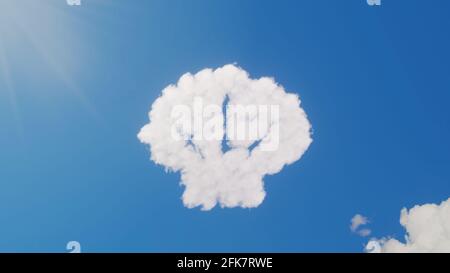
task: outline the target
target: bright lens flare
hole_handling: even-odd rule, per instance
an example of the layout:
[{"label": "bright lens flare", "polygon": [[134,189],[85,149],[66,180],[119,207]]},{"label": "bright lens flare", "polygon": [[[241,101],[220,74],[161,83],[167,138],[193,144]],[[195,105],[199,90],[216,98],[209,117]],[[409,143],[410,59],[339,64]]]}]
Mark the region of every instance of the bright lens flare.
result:
[{"label": "bright lens flare", "polygon": [[[21,129],[19,104],[17,100],[20,90],[15,89],[14,79],[17,72],[39,68],[37,72],[51,73],[51,78],[63,83],[68,91],[75,95],[85,108],[95,116],[97,116],[96,111],[73,79],[74,71],[82,58],[80,50],[81,35],[75,26],[83,22],[76,18],[76,13],[73,7],[67,5],[66,0],[0,0],[0,96],[5,90],[8,95],[12,111],[17,124]],[[15,69],[18,65],[22,70]]]}]

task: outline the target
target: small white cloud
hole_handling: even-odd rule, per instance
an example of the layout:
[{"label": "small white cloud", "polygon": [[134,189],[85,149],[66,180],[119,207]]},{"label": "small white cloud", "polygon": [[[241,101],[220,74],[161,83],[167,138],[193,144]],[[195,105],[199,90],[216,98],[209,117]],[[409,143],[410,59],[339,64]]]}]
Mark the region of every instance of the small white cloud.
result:
[{"label": "small white cloud", "polygon": [[[377,242],[380,247],[378,252],[400,253],[425,252],[450,252],[450,198],[440,204],[431,204],[417,205],[409,210],[405,208],[401,209],[400,224],[406,229],[405,242],[401,242],[394,238],[372,240],[369,242],[373,247]],[[366,245],[366,249],[370,248]]]},{"label": "small white cloud", "polygon": [[357,231],[357,234],[361,236],[362,237],[366,237],[370,235],[371,234],[371,230],[367,228],[363,228],[365,229],[361,229]]},{"label": "small white cloud", "polygon": [[[288,93],[271,78],[251,79],[246,71],[234,65],[227,65],[216,70],[205,69],[194,75],[189,73],[182,76],[176,85],[170,85],[163,90],[161,95],[153,104],[149,114],[150,122],[142,128],[138,135],[141,142],[150,145],[151,160],[160,165],[164,166],[167,170],[181,173],[181,184],[186,187],[182,197],[184,205],[190,208],[200,206],[204,210],[210,210],[218,204],[223,207],[242,207],[247,208],[260,206],[266,195],[262,179],[267,175],[272,175],[281,171],[285,165],[291,164],[300,159],[311,143],[311,126],[296,94]],[[234,124],[227,107],[226,114],[221,109],[225,103],[236,105],[276,106],[277,120],[270,119],[259,136],[246,139],[234,139],[230,137],[230,127],[244,121],[253,126],[261,116],[252,115],[238,120]],[[183,121],[193,122],[194,126],[180,126],[173,117],[175,107],[179,110],[176,114],[193,111],[195,115]],[[195,124],[198,115],[212,126],[206,129],[213,137],[209,139],[200,134],[205,134],[205,129]],[[195,114],[196,104],[211,105],[207,114],[201,113]],[[182,137],[174,137],[174,132]]]},{"label": "small white cloud", "polygon": [[357,214],[352,217],[350,226],[350,230],[355,233],[363,237],[369,236],[371,234],[371,230],[367,228],[361,229],[359,229],[360,227],[369,223],[369,222],[368,218],[360,214]]}]

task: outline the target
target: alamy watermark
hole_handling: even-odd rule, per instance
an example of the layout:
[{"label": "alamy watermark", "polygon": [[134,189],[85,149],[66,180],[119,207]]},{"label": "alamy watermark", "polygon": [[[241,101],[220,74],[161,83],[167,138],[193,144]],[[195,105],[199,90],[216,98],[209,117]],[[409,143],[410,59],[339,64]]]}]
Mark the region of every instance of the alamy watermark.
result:
[{"label": "alamy watermark", "polygon": [[381,0],[366,0],[368,5],[373,6],[381,6]]},{"label": "alamy watermark", "polygon": [[[66,3],[71,6],[80,6],[81,4],[81,0],[66,0]],[[381,4],[381,0],[366,0],[367,4],[371,6],[380,6]]]},{"label": "alamy watermark", "polygon": [[365,248],[365,252],[370,253],[381,253],[381,245],[379,241],[376,240],[372,240],[368,242]]},{"label": "alamy watermark", "polygon": [[66,0],[66,3],[71,6],[80,6],[81,4],[81,0]]},{"label": "alamy watermark", "polygon": [[66,246],[66,250],[70,251],[68,252],[71,253],[81,253],[81,244],[77,241],[69,241]]},{"label": "alamy watermark", "polygon": [[195,97],[192,106],[186,105],[177,105],[172,108],[171,117],[174,122],[171,129],[171,135],[174,140],[179,141],[219,141],[223,140],[250,143],[254,143],[259,141],[259,146],[262,151],[274,151],[278,149],[279,141],[279,124],[280,118],[279,105],[237,105],[227,104],[226,107],[214,104],[205,104],[203,98]]}]

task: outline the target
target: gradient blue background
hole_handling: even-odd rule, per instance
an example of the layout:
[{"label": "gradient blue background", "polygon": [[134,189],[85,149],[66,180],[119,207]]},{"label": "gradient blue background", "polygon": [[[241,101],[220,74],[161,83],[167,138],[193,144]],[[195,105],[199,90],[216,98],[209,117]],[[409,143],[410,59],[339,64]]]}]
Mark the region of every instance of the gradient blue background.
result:
[{"label": "gradient blue background", "polygon": [[[80,7],[68,7],[64,0],[40,0],[43,8],[23,13],[37,18],[54,14],[66,18],[49,29],[38,20],[28,26],[38,43],[19,31],[0,36],[4,43],[7,61],[0,73],[0,251],[65,252],[66,243],[71,240],[80,241],[83,252],[192,252],[196,251],[315,252],[360,252],[367,240],[349,232],[349,220],[356,212],[369,216],[374,237],[393,236],[402,240],[404,232],[398,221],[401,208],[424,203],[439,203],[450,196],[450,74],[450,2],[446,0],[383,0],[380,7],[369,7],[364,0],[242,1],[211,1],[83,0]],[[179,174],[165,173],[163,168],[150,163],[148,148],[138,142],[136,134],[146,122],[150,106],[166,85],[173,83],[185,72],[195,72],[206,67],[215,68],[234,61],[254,77],[272,76],[290,92],[297,92],[314,128],[314,142],[302,159],[276,175],[265,178],[267,197],[261,206],[255,209],[214,209],[208,212],[182,207]],[[54,12],[46,14],[47,4]]]}]

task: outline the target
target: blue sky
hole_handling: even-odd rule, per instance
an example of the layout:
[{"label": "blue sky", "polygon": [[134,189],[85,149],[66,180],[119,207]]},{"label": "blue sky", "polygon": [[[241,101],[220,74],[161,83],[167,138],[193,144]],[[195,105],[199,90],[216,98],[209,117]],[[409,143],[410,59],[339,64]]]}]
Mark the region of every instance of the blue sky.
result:
[{"label": "blue sky", "polygon": [[[370,227],[376,237],[391,235],[401,239],[404,233],[398,221],[401,208],[424,203],[439,203],[450,196],[450,108],[446,105],[450,99],[450,17],[450,4],[447,0],[424,1],[417,0],[383,1],[380,7],[369,7],[364,0],[339,1],[323,0],[283,1],[208,1],[204,0],[154,1],[84,0],[79,7],[67,6],[64,0],[0,0],[0,251],[64,252],[67,241],[78,240],[84,252],[249,252],[360,252],[368,238],[361,238],[349,231],[350,217],[359,212],[371,218]],[[214,209],[208,212],[185,208],[180,199],[183,189],[179,184],[179,174],[168,173],[148,160],[148,148],[139,142],[135,134],[148,121],[147,112],[164,87],[175,82],[183,73],[218,67],[235,62],[255,77],[272,76],[289,91],[298,93],[314,129],[314,142],[302,158],[279,173],[265,178],[266,198],[260,207],[252,209]],[[6,11],[15,11],[14,19]]]}]

